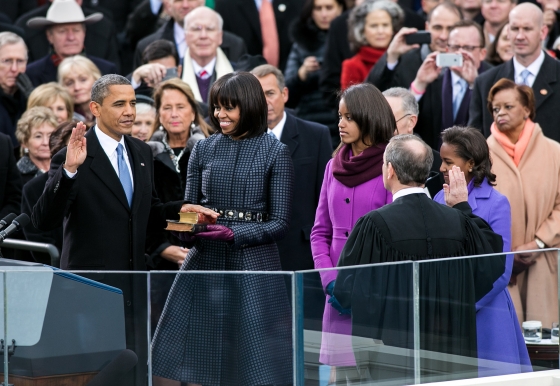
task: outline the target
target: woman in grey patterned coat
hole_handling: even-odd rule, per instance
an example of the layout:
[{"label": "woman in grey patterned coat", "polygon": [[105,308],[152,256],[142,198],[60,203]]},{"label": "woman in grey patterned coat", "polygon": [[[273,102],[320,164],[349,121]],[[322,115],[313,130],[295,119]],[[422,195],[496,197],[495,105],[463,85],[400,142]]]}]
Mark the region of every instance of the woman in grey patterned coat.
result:
[{"label": "woman in grey patterned coat", "polygon": [[[219,213],[217,224],[192,237],[184,237],[192,246],[181,269],[187,271],[277,271],[281,269],[278,250],[275,242],[287,233],[291,209],[293,177],[292,161],[285,145],[267,134],[267,105],[260,83],[253,75],[246,73],[232,73],[224,76],[213,84],[210,95],[210,105],[215,109],[211,121],[219,132],[195,144],[188,166],[185,201],[212,209]],[[291,314],[283,276],[277,274],[241,273],[194,273],[178,273],[171,290],[153,340],[152,351],[154,385],[179,385],[179,382],[202,385],[275,385],[292,383]]]}]

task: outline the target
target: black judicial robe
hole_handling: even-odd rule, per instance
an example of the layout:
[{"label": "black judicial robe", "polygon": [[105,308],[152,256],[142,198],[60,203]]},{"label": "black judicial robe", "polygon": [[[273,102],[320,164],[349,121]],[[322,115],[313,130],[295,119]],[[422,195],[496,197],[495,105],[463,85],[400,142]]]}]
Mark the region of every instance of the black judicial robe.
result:
[{"label": "black judicial robe", "polygon": [[[403,261],[413,261],[502,252],[502,240],[486,222],[473,214],[467,202],[461,203],[452,208],[433,202],[424,194],[411,194],[398,199],[393,203],[371,212],[358,220],[341,254],[338,266],[346,266]],[[477,357],[476,316],[475,303],[491,290],[493,284],[505,271],[505,256],[470,259],[460,259],[420,264],[420,349],[470,357]],[[413,349],[413,305],[412,264],[402,264],[359,268],[340,271],[335,282],[334,294],[343,307],[352,309],[352,335],[383,340],[384,345]],[[369,370],[366,379],[383,379],[382,371],[378,372]],[[447,370],[451,373],[455,370],[450,364]],[[412,377],[411,368],[404,377]]]}]

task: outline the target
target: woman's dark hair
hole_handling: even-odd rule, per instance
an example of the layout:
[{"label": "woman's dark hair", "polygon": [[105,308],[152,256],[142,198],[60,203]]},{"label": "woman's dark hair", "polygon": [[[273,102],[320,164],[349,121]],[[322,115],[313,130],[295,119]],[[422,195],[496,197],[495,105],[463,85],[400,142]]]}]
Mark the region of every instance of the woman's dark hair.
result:
[{"label": "woman's dark hair", "polygon": [[490,90],[487,99],[487,107],[489,110],[491,115],[493,116],[492,102],[496,94],[501,91],[511,89],[517,91],[519,101],[523,107],[529,108],[529,118],[534,121],[536,114],[535,100],[533,91],[531,87],[524,85],[518,85],[511,80],[506,78],[501,78],[503,79],[498,80]]},{"label": "woman's dark hair", "polygon": [[479,188],[485,177],[489,184],[495,186],[496,175],[491,172],[492,166],[489,150],[485,137],[480,131],[472,127],[454,126],[443,131],[441,135],[442,142],[455,147],[456,155],[465,161],[473,160],[474,164],[472,170],[474,186]]},{"label": "woman's dark hair", "polygon": [[[393,135],[396,128],[395,118],[391,108],[384,96],[376,87],[368,83],[362,83],[350,87],[340,94],[340,100],[344,100],[347,109],[352,119],[357,125],[360,131],[362,137],[362,141],[368,146],[375,146],[381,144],[387,144]],[[335,155],[343,145],[342,142],[335,151]]]},{"label": "woman's dark hair", "polygon": [[49,139],[49,146],[52,157],[68,144],[67,143],[71,135],[73,129],[79,122],[76,120],[72,120],[70,121],[64,122],[57,126],[55,130],[52,133]]},{"label": "woman's dark hair", "polygon": [[485,60],[491,64],[495,66],[504,63],[504,62],[497,51],[497,46],[499,42],[501,34],[504,28],[508,27],[508,23],[506,23],[497,31],[496,36],[493,42],[489,45],[486,56]]},{"label": "woman's dark hair", "polygon": [[[235,72],[223,76],[216,81],[212,86],[209,99],[209,110],[212,111],[219,105],[226,107],[239,107],[240,113],[240,119],[235,129],[230,135],[234,137],[252,138],[266,132],[268,127],[267,122],[267,104],[262,87],[260,83],[255,76],[247,72]],[[213,114],[209,114],[211,122],[218,132],[222,132],[218,119]]]},{"label": "woman's dark hair", "polygon": [[[315,0],[306,0],[304,4],[300,13],[299,20],[299,22],[303,24],[305,23],[312,18],[312,13],[314,6],[314,4]],[[347,7],[345,0],[335,0],[335,1],[338,5],[342,6],[342,12],[346,11]]]}]

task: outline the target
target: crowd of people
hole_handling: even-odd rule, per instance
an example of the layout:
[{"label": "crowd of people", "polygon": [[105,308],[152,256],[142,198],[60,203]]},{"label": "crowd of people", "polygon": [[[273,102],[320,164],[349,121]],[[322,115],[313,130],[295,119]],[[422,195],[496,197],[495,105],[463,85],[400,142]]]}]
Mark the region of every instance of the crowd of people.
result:
[{"label": "crowd of people", "polygon": [[[469,300],[473,312],[463,316],[477,326],[476,332],[455,331],[469,343],[457,348],[427,341],[434,350],[514,364],[503,372],[524,372],[530,364],[518,327],[524,320],[539,320],[547,327],[558,321],[557,255],[553,252],[524,252],[560,247],[560,131],[556,125],[560,95],[560,5],[558,1],[474,0],[136,0],[118,1],[58,0],[0,0],[0,87],[0,219],[11,213],[27,213],[33,220],[17,238],[54,244],[61,252],[60,268],[73,270],[294,271],[402,260],[421,260],[481,253],[518,252],[489,267],[486,285],[494,289]],[[162,290],[167,301],[154,336],[153,369],[157,384],[166,385],[172,380],[198,384],[289,384],[291,375],[291,348],[277,342],[289,339],[289,299],[274,294],[283,284],[267,279],[179,276]],[[374,318],[376,303],[359,310],[352,309],[351,277],[338,278],[335,269],[305,276],[306,328],[322,331],[320,362],[333,366],[332,380],[367,379],[356,368],[350,336]],[[179,211],[196,211],[218,220],[196,235],[165,232],[165,220],[177,218]],[[1,249],[5,257],[51,264],[48,255]],[[378,325],[379,335],[366,336],[409,347],[382,329],[400,321],[388,319]],[[420,206],[431,225],[412,227],[423,222],[400,218],[405,207],[411,219]],[[456,228],[456,240],[469,239],[470,243],[431,242]],[[399,231],[411,238],[419,233],[435,235],[417,244],[398,239]],[[450,65],[441,64],[443,52],[461,61]],[[244,319],[258,311],[268,316],[243,324]],[[411,228],[406,232],[396,226],[397,217]],[[390,298],[388,289],[369,288]],[[430,318],[454,318],[439,313]],[[251,299],[240,302],[239,292]]]}]

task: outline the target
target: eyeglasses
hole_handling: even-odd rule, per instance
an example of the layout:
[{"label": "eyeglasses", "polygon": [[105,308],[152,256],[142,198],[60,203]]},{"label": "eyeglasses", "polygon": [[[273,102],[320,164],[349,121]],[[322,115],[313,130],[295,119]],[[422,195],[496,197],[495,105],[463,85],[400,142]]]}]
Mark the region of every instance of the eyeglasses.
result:
[{"label": "eyeglasses", "polygon": [[207,33],[212,33],[217,31],[217,27],[213,26],[205,26],[197,25],[193,25],[188,27],[188,32],[194,34],[200,34],[204,29],[206,32]]},{"label": "eyeglasses", "polygon": [[411,115],[413,114],[408,113],[410,114],[406,114],[400,118],[401,119],[396,120],[396,124],[397,123],[406,117]]},{"label": "eyeglasses", "polygon": [[28,60],[18,59],[6,58],[4,59],[0,59],[0,65],[2,65],[4,67],[12,67],[15,61],[17,67],[22,67],[26,65],[27,61]]},{"label": "eyeglasses", "polygon": [[458,45],[448,45],[449,51],[454,52],[455,52],[461,49],[468,52],[472,52],[476,49],[478,48],[482,48],[481,46],[477,46],[463,45],[464,46]]}]

